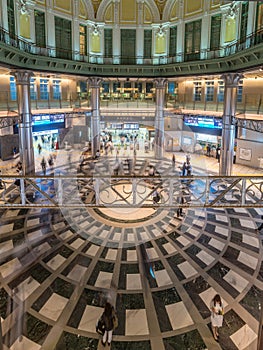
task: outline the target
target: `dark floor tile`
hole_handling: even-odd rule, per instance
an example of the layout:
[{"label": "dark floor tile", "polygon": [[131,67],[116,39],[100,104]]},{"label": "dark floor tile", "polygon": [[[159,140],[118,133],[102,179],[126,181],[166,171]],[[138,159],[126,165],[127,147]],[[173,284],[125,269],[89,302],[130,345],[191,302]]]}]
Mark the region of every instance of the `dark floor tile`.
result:
[{"label": "dark floor tile", "polygon": [[198,331],[194,330],[189,332],[175,336],[163,339],[165,350],[194,350],[198,350],[207,349],[207,348]]},{"label": "dark floor tile", "polygon": [[86,349],[91,350],[97,350],[99,340],[97,339],[90,338],[81,336],[76,334],[72,334],[64,331],[57,345],[56,346],[56,350],[82,350]]},{"label": "dark floor tile", "polygon": [[151,350],[151,346],[150,341],[143,341],[125,342],[117,342],[113,341],[111,345],[111,350]]},{"label": "dark floor tile", "polygon": [[263,291],[259,289],[255,286],[252,286],[245,296],[240,302],[241,305],[254,317],[259,321],[260,321],[261,316],[261,312],[263,297]]}]

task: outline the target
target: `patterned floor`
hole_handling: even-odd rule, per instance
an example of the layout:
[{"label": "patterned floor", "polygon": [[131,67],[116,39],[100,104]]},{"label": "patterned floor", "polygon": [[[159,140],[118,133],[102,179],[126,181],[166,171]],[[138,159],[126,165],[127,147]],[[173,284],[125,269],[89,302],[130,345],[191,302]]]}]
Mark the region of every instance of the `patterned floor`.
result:
[{"label": "patterned floor", "polygon": [[[128,213],[125,221],[117,212],[81,208],[73,210],[54,210],[42,209],[2,211],[0,219],[0,270],[1,274],[0,309],[4,349],[48,350],[89,349],[102,349],[99,336],[95,333],[95,324],[102,312],[105,299],[109,299],[116,307],[120,324],[114,333],[111,349],[135,350],[192,349],[256,350],[263,291],[262,236],[254,231],[262,221],[263,209],[223,209],[217,210],[189,209],[178,219],[175,210],[149,209],[140,209],[141,220],[136,220],[136,213]],[[212,298],[218,292],[223,299],[226,311],[218,343],[214,341],[211,331],[209,305]],[[160,173],[170,174],[170,162],[164,160],[161,165],[152,159],[151,164],[157,165]],[[135,166],[136,173],[143,173],[149,164],[143,159],[137,159]],[[97,164],[96,171],[103,173],[103,165]],[[143,253],[144,248],[149,256],[149,261],[145,261]],[[94,171],[85,165],[82,172]],[[149,273],[152,266],[155,274]]]}]

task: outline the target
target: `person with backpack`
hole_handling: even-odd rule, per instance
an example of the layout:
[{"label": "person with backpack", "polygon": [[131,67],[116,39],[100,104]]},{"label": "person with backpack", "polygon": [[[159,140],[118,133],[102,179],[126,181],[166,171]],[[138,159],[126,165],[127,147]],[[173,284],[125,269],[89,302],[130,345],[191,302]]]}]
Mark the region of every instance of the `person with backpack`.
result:
[{"label": "person with backpack", "polygon": [[112,340],[113,330],[118,327],[118,319],[115,311],[113,306],[108,302],[106,302],[105,306],[104,311],[99,321],[99,323],[104,326],[100,326],[104,329],[103,337],[101,341],[103,346],[105,347],[106,346],[106,342],[108,342],[109,347],[110,345]]}]

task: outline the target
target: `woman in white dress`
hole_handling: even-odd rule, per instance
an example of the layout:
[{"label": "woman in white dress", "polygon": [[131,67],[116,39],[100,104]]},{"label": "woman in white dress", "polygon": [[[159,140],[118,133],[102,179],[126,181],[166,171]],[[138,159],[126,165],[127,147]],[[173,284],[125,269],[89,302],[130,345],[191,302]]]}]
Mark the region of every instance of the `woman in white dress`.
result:
[{"label": "woman in white dress", "polygon": [[213,334],[215,340],[218,341],[218,335],[219,337],[218,328],[221,327],[222,327],[224,311],[223,304],[220,296],[218,295],[220,294],[216,294],[212,300],[210,305],[211,313],[211,322]]}]

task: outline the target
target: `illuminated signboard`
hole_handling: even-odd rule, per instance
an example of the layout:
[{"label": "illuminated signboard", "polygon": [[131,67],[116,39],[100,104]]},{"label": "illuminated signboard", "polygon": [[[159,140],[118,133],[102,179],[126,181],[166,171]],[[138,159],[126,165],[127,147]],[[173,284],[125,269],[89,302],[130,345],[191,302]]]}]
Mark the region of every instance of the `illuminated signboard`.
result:
[{"label": "illuminated signboard", "polygon": [[65,115],[63,114],[43,114],[39,115],[33,115],[32,118],[32,125],[46,125],[56,123],[64,123],[65,119]]},{"label": "illuminated signboard", "polygon": [[213,117],[197,116],[185,116],[184,119],[184,124],[190,126],[204,128],[218,129],[222,129],[222,118]]}]

